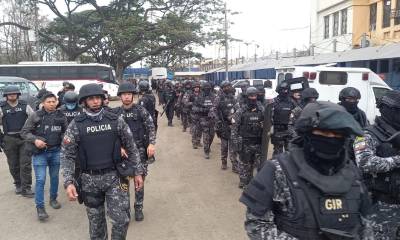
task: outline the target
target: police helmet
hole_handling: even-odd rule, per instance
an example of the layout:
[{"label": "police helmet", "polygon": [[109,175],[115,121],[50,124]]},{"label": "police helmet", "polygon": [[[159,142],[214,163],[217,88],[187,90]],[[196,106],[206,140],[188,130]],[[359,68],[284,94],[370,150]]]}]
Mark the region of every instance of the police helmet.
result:
[{"label": "police helmet", "polygon": [[222,87],[220,88],[231,87],[232,87],[232,84],[228,81],[226,80],[222,82],[220,86]]},{"label": "police helmet", "polygon": [[80,89],[78,97],[79,99],[79,104],[80,104],[87,98],[93,96],[99,96],[103,98],[103,101],[105,97],[102,89],[100,85],[94,83],[90,83],[90,84],[83,85]]},{"label": "police helmet", "polygon": [[319,94],[317,90],[314,88],[306,88],[306,89],[302,91],[302,99],[304,100],[309,98],[313,98],[317,99],[319,98]]},{"label": "police helmet", "polygon": [[361,94],[359,90],[353,87],[347,87],[343,89],[342,89],[339,94],[339,101],[343,101],[347,98],[352,98],[361,99]]},{"label": "police helmet", "polygon": [[196,81],[192,84],[193,88],[200,88],[201,87],[201,83],[198,81]]},{"label": "police helmet", "polygon": [[202,82],[201,84],[201,88],[204,89],[211,89],[212,87],[212,85],[208,82],[204,81],[206,82]]},{"label": "police helmet", "polygon": [[172,87],[173,87],[173,85],[171,81],[166,81],[165,84],[165,86]]},{"label": "police helmet", "polygon": [[383,106],[386,106],[390,108],[400,108],[400,91],[396,90],[388,90],[377,102],[377,106],[380,110]]},{"label": "police helmet", "polygon": [[299,118],[296,122],[295,127],[296,131],[300,134],[308,133],[315,129],[332,131],[340,133],[346,136],[354,135],[358,136],[362,136],[363,132],[361,128],[357,122],[351,114],[347,112],[345,108],[337,104],[325,101],[316,101],[318,102],[309,103],[303,110]]},{"label": "police helmet", "polygon": [[135,93],[137,92],[136,88],[134,84],[129,82],[123,82],[125,83],[121,83],[119,86],[117,94],[119,96],[123,93]]},{"label": "police helmet", "polygon": [[3,97],[6,97],[7,95],[14,94],[21,95],[21,92],[18,86],[14,85],[9,85],[5,87],[3,91]]},{"label": "police helmet", "polygon": [[139,85],[139,90],[143,92],[145,92],[149,90],[150,86],[149,82],[144,80],[142,81],[140,81],[138,87]]},{"label": "police helmet", "polygon": [[279,84],[276,89],[276,93],[277,91],[278,93],[285,90],[289,90],[289,86],[290,87],[288,83],[287,82],[283,82]]},{"label": "police helmet", "polygon": [[67,103],[77,103],[78,99],[78,94],[72,91],[67,91],[64,96],[63,99],[64,102]]},{"label": "police helmet", "polygon": [[247,87],[246,94],[248,96],[256,96],[259,92],[259,90],[257,88],[253,87],[249,87],[248,89]]}]

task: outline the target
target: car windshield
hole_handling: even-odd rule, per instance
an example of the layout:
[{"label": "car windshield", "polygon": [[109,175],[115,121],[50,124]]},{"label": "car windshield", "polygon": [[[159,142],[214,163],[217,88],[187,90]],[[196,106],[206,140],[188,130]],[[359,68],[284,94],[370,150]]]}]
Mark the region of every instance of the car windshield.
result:
[{"label": "car windshield", "polygon": [[0,82],[0,94],[2,97],[4,90],[4,88],[9,85],[17,85],[19,88],[22,94],[27,94],[28,92],[27,86],[26,86],[25,82],[13,82],[9,81],[11,82]]}]

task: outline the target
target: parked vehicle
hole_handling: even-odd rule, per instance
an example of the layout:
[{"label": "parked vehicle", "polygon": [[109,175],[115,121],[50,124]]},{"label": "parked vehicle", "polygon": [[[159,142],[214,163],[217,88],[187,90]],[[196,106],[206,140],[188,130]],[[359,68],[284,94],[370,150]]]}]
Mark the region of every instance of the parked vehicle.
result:
[{"label": "parked vehicle", "polygon": [[21,92],[21,94],[20,99],[26,101],[34,110],[35,106],[36,98],[39,90],[37,86],[32,82],[26,79],[18,77],[8,76],[0,76],[0,93],[1,97],[3,96],[3,92],[5,87],[9,85],[14,85],[18,86]]}]

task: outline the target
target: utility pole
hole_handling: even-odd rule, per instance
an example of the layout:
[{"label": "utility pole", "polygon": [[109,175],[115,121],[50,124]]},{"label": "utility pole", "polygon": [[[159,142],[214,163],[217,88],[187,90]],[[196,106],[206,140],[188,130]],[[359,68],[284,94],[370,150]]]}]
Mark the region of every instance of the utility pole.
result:
[{"label": "utility pole", "polygon": [[225,11],[224,9],[225,15],[225,24],[224,22],[225,28],[224,26],[225,34],[225,80],[229,81],[229,75],[228,77],[229,70],[228,53],[229,49],[228,40],[228,25],[227,8],[227,4],[225,1]]},{"label": "utility pole", "polygon": [[35,3],[34,9],[35,13],[35,31],[36,45],[37,57],[37,61],[41,61],[40,45],[39,38],[39,23],[38,6],[38,1],[36,0]]}]

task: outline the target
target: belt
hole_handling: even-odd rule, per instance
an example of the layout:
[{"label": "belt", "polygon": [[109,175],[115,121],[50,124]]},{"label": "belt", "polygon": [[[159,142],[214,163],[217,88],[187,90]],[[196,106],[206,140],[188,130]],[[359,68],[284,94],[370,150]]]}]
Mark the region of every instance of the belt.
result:
[{"label": "belt", "polygon": [[114,168],[107,168],[105,169],[89,170],[82,170],[82,172],[90,175],[100,175],[108,173],[117,170]]}]

